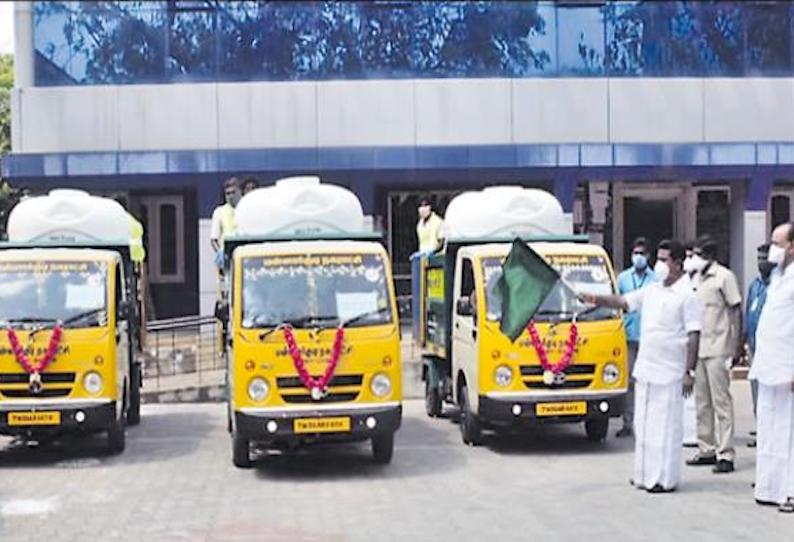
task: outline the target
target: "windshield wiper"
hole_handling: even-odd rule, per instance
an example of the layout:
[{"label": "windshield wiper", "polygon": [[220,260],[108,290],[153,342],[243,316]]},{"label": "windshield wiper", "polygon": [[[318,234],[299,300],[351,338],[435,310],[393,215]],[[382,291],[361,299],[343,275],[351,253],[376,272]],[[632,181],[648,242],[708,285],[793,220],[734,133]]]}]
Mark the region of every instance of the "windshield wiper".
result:
[{"label": "windshield wiper", "polygon": [[[280,325],[288,325],[292,327],[299,328],[305,327],[307,324],[333,321],[334,322],[338,321],[338,317],[334,315],[321,315],[319,316],[306,316],[295,318],[286,319],[280,324],[274,324],[270,322],[259,322],[258,317],[253,317],[253,325],[259,327],[270,327],[272,328],[260,334],[259,339],[263,340],[277,330]],[[317,330],[327,329],[326,328],[318,325]]]},{"label": "windshield wiper", "polygon": [[88,317],[105,311],[103,308],[96,308],[98,309],[93,309],[79,313],[63,321],[62,325],[65,327],[84,319]]},{"label": "windshield wiper", "polygon": [[390,307],[383,307],[378,309],[371,311],[366,312],[350,318],[346,320],[341,324],[344,326],[348,326],[364,319],[368,318],[372,316],[376,316],[384,312],[390,311]]}]

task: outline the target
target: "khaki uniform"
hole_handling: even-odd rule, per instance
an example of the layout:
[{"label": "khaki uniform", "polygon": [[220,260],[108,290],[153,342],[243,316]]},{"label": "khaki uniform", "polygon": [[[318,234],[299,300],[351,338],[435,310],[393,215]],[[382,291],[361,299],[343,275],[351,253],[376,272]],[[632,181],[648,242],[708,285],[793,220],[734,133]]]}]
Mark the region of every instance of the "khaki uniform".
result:
[{"label": "khaki uniform", "polygon": [[737,342],[741,330],[732,328],[730,314],[741,302],[741,296],[735,275],[727,268],[714,261],[705,272],[697,275],[694,282],[697,295],[704,306],[704,312],[695,382],[699,452],[701,456],[733,461],[735,457],[735,450],[733,446],[734,420],[733,403],[730,391],[730,369],[727,360],[735,355]]}]

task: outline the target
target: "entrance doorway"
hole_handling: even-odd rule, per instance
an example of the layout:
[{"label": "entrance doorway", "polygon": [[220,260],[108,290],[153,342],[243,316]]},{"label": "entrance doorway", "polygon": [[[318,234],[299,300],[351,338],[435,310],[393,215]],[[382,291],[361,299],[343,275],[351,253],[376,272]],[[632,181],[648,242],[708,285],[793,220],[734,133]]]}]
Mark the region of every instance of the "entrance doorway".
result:
[{"label": "entrance doorway", "polygon": [[640,197],[629,197],[624,199],[624,214],[623,260],[627,266],[631,259],[630,253],[634,239],[644,237],[649,241],[649,252],[653,253],[654,248],[662,239],[671,239],[675,237],[675,201],[670,199],[664,200],[647,199]]}]

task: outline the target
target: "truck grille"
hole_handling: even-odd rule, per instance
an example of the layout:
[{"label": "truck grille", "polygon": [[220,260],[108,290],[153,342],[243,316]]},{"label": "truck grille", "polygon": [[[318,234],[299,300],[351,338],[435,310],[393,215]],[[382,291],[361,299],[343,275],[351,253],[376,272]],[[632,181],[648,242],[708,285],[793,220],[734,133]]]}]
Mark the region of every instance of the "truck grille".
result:
[{"label": "truck grille", "polygon": [[547,385],[542,380],[543,370],[541,366],[537,365],[524,365],[520,367],[521,376],[525,386],[529,389],[580,389],[589,387],[593,382],[596,366],[595,364],[576,364],[570,366],[563,371],[565,375],[565,381],[560,384]]},{"label": "truck grille", "polygon": [[[298,377],[294,376],[277,378],[276,382],[281,398],[285,403],[296,404],[316,404],[355,401],[360,394],[360,390],[363,380],[363,375],[358,375],[340,375],[334,376],[329,384],[329,392],[324,398],[318,401],[313,400],[310,394]],[[318,374],[313,377],[318,378]]]},{"label": "truck grille", "polygon": [[[0,373],[0,395],[6,398],[43,398],[66,397],[72,392],[72,386],[63,387],[64,384],[74,384],[76,376],[75,372],[46,372],[40,374],[43,387],[38,393],[33,394],[27,386],[29,382],[29,375],[25,373]],[[10,384],[14,386],[3,386]]]}]

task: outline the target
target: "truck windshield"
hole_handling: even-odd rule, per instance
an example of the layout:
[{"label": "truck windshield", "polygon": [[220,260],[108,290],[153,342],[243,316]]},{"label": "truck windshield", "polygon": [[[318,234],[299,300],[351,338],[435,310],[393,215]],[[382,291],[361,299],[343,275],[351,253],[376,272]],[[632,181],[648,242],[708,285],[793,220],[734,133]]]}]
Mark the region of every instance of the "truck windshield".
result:
[{"label": "truck windshield", "polygon": [[[579,293],[612,294],[614,290],[606,260],[600,255],[543,255],[549,264],[556,269],[565,280]],[[545,322],[571,319],[575,314],[580,314],[593,307],[581,303],[570,289],[558,283],[552,290],[534,317],[534,321]],[[485,281],[487,320],[496,321],[501,319],[502,299],[497,283],[502,274],[503,258],[496,257],[483,259],[483,272]],[[618,311],[612,309],[600,308],[581,316],[581,321],[592,320],[611,319],[618,317]]]},{"label": "truck windshield", "polygon": [[392,312],[386,273],[383,260],[379,255],[332,254],[303,255],[244,258],[242,266],[242,328],[263,328],[288,323],[296,327],[312,328],[337,326],[341,322],[349,322],[350,327],[380,325],[392,322]]},{"label": "truck windshield", "polygon": [[29,327],[52,326],[59,322],[66,327],[94,327],[107,325],[106,297],[108,266],[102,262],[77,262],[33,261],[27,262],[0,262],[0,326]]}]

